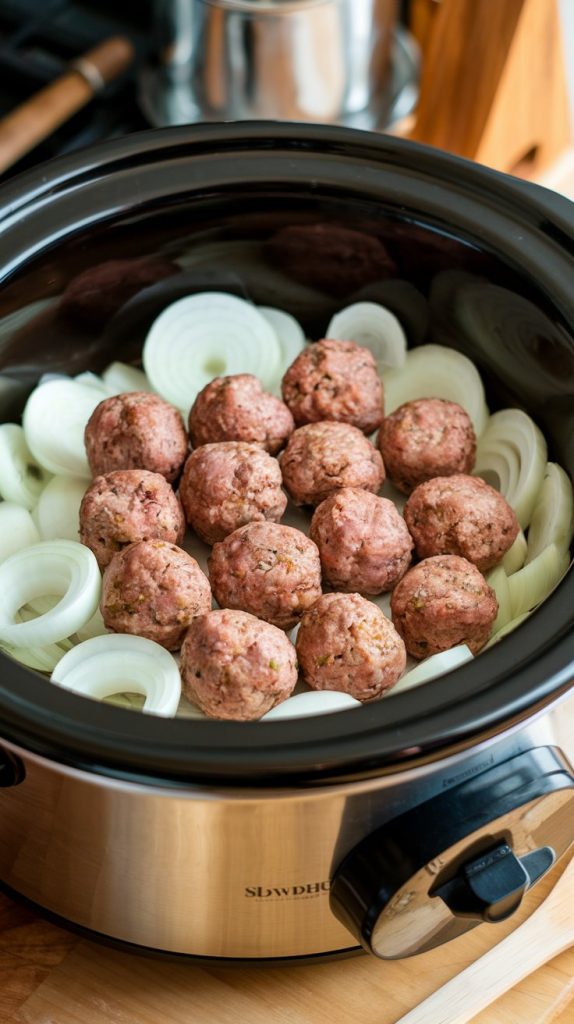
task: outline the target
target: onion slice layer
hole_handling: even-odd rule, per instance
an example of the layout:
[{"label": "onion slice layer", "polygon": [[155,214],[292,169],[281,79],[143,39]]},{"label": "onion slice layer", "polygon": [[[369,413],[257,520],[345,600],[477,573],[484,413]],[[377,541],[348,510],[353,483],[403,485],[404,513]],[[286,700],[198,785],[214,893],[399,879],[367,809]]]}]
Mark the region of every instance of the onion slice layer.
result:
[{"label": "onion slice layer", "polygon": [[522,529],[526,528],[529,524],[544,476],[547,460],[547,446],[543,434],[530,417],[521,410],[512,408],[499,411],[491,416],[483,434],[478,441],[475,466],[473,472],[501,492],[515,512]]},{"label": "onion slice layer", "polygon": [[340,340],[349,340],[370,350],[375,358],[380,373],[403,366],[407,355],[407,341],[405,333],[397,317],[389,310],[383,306],[372,302],[359,302],[346,307],[335,315],[328,325],[325,337]]}]

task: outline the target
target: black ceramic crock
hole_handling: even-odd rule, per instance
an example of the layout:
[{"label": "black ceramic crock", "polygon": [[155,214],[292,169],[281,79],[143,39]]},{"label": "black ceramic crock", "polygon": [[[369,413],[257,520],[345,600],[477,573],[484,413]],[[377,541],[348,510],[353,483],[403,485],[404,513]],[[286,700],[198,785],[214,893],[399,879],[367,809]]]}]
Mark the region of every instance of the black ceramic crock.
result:
[{"label": "black ceramic crock", "polygon": [[[183,252],[214,242],[229,253],[222,267],[187,272],[179,291],[222,288],[291,310],[314,338],[320,336],[333,310],[357,297],[381,297],[401,318],[413,345],[436,340],[468,352],[483,374],[491,409],[512,404],[526,408],[545,431],[551,453],[571,474],[574,470],[574,206],[559,196],[435,150],[388,137],[330,127],[243,123],[154,131],[131,136],[39,167],[0,189],[0,318],[33,301],[58,294],[78,271],[110,259]],[[165,721],[90,702],[55,687],[7,657],[0,656],[0,720],[3,739],[49,759],[115,777],[181,784],[200,780],[224,785],[310,783],[399,771],[496,734],[545,707],[573,683],[574,578],[571,572],[525,624],[470,664],[422,688],[343,714],[267,725],[206,721]],[[100,369],[112,358],[134,358],[149,321],[166,300],[152,288],[136,297],[107,323],[62,331],[49,315],[37,328],[0,341],[0,412],[2,420],[18,417],[28,392],[45,370]],[[267,245],[287,224],[341,226],[380,240],[391,257],[390,270],[379,281],[367,267],[364,281],[356,280],[356,270],[329,285],[319,271],[325,253],[310,246],[306,271],[280,258],[281,280],[247,271],[233,256],[233,242],[256,239]],[[461,275],[483,288],[489,331],[470,330],[459,308],[457,279]]]}]

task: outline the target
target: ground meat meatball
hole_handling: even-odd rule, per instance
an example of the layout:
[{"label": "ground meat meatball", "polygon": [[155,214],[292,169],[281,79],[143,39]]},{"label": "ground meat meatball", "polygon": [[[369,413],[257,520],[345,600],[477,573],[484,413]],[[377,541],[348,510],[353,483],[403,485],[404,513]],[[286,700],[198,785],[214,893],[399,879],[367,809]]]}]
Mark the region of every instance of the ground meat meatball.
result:
[{"label": "ground meat meatball", "polygon": [[286,405],[279,399],[264,391],[258,379],[249,373],[215,378],[198,395],[191,409],[189,417],[189,429],[192,443],[195,448],[205,444],[226,441],[241,441],[258,443],[273,455],[285,445],[295,426],[292,415]]},{"label": "ground meat meatball", "polygon": [[192,452],[186,463],[179,491],[187,521],[206,544],[213,544],[222,540],[239,527],[254,521],[279,521],[286,510],[287,499],[282,489],[282,477],[278,462],[258,445],[241,442],[223,442],[204,445]]},{"label": "ground meat meatball", "polygon": [[299,505],[318,505],[334,492],[346,487],[360,488],[377,493],[384,482],[385,472],[381,455],[358,428],[345,424],[333,422],[321,422],[304,426],[295,431],[280,459],[284,484],[295,503]]},{"label": "ground meat meatball", "polygon": [[473,563],[483,572],[495,566],[512,545],[519,531],[519,524],[514,512],[500,493],[477,477],[458,474],[448,477],[438,477],[417,486],[405,504],[404,517],[415,544],[419,557],[424,558],[439,554],[457,554]]},{"label": "ground meat meatball", "polygon": [[377,605],[357,594],[335,594],[322,595],[302,618],[297,637],[296,646],[299,665],[306,683],[314,690],[333,690],[345,692],[364,702],[378,698],[398,681],[406,666],[405,645],[393,625]]},{"label": "ground meat meatball", "polygon": [[183,538],[185,530],[185,521],[182,508],[173,490],[162,475],[143,470],[134,469],[114,472],[95,478],[87,490],[80,505],[80,540],[93,551],[101,568],[105,568],[115,553],[129,544],[142,540],[156,539],[179,544]]},{"label": "ground meat meatball", "polygon": [[439,555],[424,560],[409,571],[394,590],[391,599],[391,610],[394,624],[405,642],[408,653],[419,660],[465,643],[475,655],[488,640],[499,608],[495,593],[475,566],[464,558],[453,555]]},{"label": "ground meat meatball", "polygon": [[188,438],[180,412],[158,396],[145,392],[129,392],[105,399],[96,407],[87,424],[84,436],[87,456],[91,471],[94,476],[124,469],[145,469],[162,475],[171,483],[179,476],[188,452]]},{"label": "ground meat meatball", "polygon": [[106,627],[114,632],[134,634],[154,641],[171,651],[179,649],[186,631],[195,616],[204,614],[211,609],[211,592],[208,580],[195,560],[178,546],[158,540],[148,540],[132,544],[115,554],[104,572],[101,611]]},{"label": "ground meat meatball", "polygon": [[283,398],[298,426],[308,423],[329,420],[348,423],[369,434],[379,427],[383,418],[383,388],[372,352],[350,341],[325,339],[308,346],[295,360],[284,375],[282,385]]},{"label": "ground meat meatball", "polygon": [[303,613],[321,595],[321,567],[319,553],[315,544],[301,532],[293,528],[272,523],[252,523],[240,528],[214,547],[209,562],[209,575],[215,599],[223,607],[241,609],[284,629],[289,629],[296,625]]},{"label": "ground meat meatball", "polygon": [[459,473],[468,473],[473,469],[476,452],[476,438],[470,418],[464,409],[456,403],[434,398],[425,398],[403,404],[383,421],[378,438],[378,445],[384,460],[387,475],[396,487],[408,494],[419,484],[438,476],[448,476]]},{"label": "ground meat meatball", "polygon": [[206,714],[219,719],[253,720],[259,718],[277,704],[289,697],[297,682],[296,650],[280,629],[243,611],[217,610],[195,618],[184,640],[181,655],[181,673],[184,694]]},{"label": "ground meat meatball", "polygon": [[360,489],[346,488],[336,492],[319,505],[312,518],[310,536],[319,548],[324,578],[334,589],[375,595],[392,589],[405,573],[410,563],[413,542],[404,520],[391,501]]}]

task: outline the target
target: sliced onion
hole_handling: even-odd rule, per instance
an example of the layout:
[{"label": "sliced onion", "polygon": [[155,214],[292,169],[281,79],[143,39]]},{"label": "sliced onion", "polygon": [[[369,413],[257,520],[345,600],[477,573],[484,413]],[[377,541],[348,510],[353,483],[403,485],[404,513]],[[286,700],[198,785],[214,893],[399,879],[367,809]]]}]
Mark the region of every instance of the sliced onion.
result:
[{"label": "sliced onion", "polygon": [[535,503],[528,532],[528,549],[526,557],[527,564],[534,560],[548,545],[553,544],[565,551],[569,548],[574,529],[574,499],[571,481],[563,469],[557,463],[547,462],[545,470],[544,479]]},{"label": "sliced onion", "polygon": [[472,653],[466,644],[461,644],[427,658],[405,674],[401,678],[384,696],[389,697],[417,686],[452,670],[473,658]]},{"label": "sliced onion", "polygon": [[273,307],[259,306],[258,310],[269,323],[277,335],[281,353],[281,362],[280,373],[281,376],[306,346],[307,342],[302,328],[297,320],[286,312]]},{"label": "sliced onion", "polygon": [[142,637],[125,634],[110,634],[87,640],[73,648],[58,664],[52,675],[52,681],[64,687],[93,698],[103,700],[118,694],[145,694],[144,711],[168,717],[175,715],[181,695],[181,681],[177,663],[172,655],[159,645]]},{"label": "sliced onion", "polygon": [[89,418],[103,396],[96,388],[69,380],[52,380],[36,388],[29,397],[23,414],[23,425],[27,443],[33,455],[41,465],[54,474],[90,478],[90,473],[84,446],[84,431]]},{"label": "sliced onion", "polygon": [[83,626],[77,630],[75,635],[79,643],[89,639],[99,636],[107,635],[109,631],[106,628],[99,606],[90,620]]},{"label": "sliced onion", "polygon": [[530,611],[546,598],[554,588],[567,570],[570,562],[569,554],[554,544],[550,544],[536,558],[510,577],[508,582],[511,600],[512,618],[516,618],[526,612]]},{"label": "sliced onion", "polygon": [[88,486],[88,480],[61,476],[54,476],[43,491],[37,506],[37,515],[41,537],[45,540],[58,539],[65,539],[78,541],[79,533],[79,510],[81,501]]},{"label": "sliced onion", "polygon": [[53,644],[42,647],[17,647],[4,643],[0,643],[0,650],[25,666],[37,671],[44,673],[51,673],[66,653],[66,649],[58,644]]},{"label": "sliced onion", "polygon": [[[44,541],[18,551],[0,565],[0,640],[16,647],[42,646],[64,640],[86,624],[97,608],[101,587],[101,578],[96,559],[92,552],[82,544],[66,540]],[[27,622],[18,621],[18,613],[25,605],[39,597],[54,594],[62,595],[60,601],[50,610]]]},{"label": "sliced onion", "polygon": [[33,457],[28,447],[23,428],[17,424],[5,423],[0,426],[0,494],[5,500],[20,505],[29,510],[35,506],[42,491],[50,477]]},{"label": "sliced onion", "polygon": [[95,390],[100,393],[101,399],[111,396],[112,392],[103,379],[90,371],[86,371],[73,378],[75,382],[84,386],[93,388]]},{"label": "sliced onion", "polygon": [[506,409],[495,413],[491,416],[478,443],[474,473],[499,490],[514,510],[523,530],[528,526],[544,476],[547,459],[547,446],[543,434],[530,417],[520,409]]},{"label": "sliced onion", "polygon": [[361,702],[347,693],[337,691],[323,690],[321,691],[309,691],[292,696],[274,707],[262,717],[259,721],[277,720],[281,719],[306,717],[315,715],[331,713],[359,706]]},{"label": "sliced onion", "polygon": [[200,390],[216,376],[240,373],[252,373],[259,377],[265,390],[272,389],[281,373],[281,351],[276,333],[264,316],[251,304],[230,294],[212,292],[196,294],[179,300],[167,307],[153,323],[144,344],[143,355],[144,368],[153,387],[164,399],[182,410],[188,410]]},{"label": "sliced onion", "polygon": [[503,557],[501,564],[507,576],[511,575],[523,567],[527,554],[527,543],[526,538],[522,530],[520,530],[510,548]]},{"label": "sliced onion", "polygon": [[489,648],[495,644],[505,636],[512,632],[524,621],[529,618],[530,613],[527,612],[511,620],[497,632],[493,634],[491,638],[482,650]]},{"label": "sliced onion", "polygon": [[109,365],[101,376],[103,380],[110,390],[110,394],[118,394],[136,391],[153,391],[152,387],[146,375],[143,370],[129,365],[122,362],[116,361]]},{"label": "sliced onion", "polygon": [[407,351],[407,341],[405,333],[397,317],[389,310],[383,306],[372,302],[359,302],[344,308],[332,318],[327,328],[325,337],[341,340],[350,340],[370,350],[376,360],[380,374],[387,370],[403,367]]},{"label": "sliced onion", "polygon": [[472,422],[476,435],[480,436],[486,425],[488,414],[482,381],[477,369],[470,359],[453,349],[433,344],[426,344],[408,352],[402,368],[386,371],[383,375],[385,394],[385,412],[389,414],[406,402],[422,398],[440,398],[458,403],[466,410]]},{"label": "sliced onion", "polygon": [[19,504],[4,501],[0,503],[0,563],[21,549],[34,544],[40,540],[39,532],[29,511]]},{"label": "sliced onion", "polygon": [[492,634],[494,634],[504,627],[513,617],[511,594],[509,584],[509,579],[503,567],[499,565],[486,574],[486,580],[495,592],[498,604],[498,613],[492,627]]}]

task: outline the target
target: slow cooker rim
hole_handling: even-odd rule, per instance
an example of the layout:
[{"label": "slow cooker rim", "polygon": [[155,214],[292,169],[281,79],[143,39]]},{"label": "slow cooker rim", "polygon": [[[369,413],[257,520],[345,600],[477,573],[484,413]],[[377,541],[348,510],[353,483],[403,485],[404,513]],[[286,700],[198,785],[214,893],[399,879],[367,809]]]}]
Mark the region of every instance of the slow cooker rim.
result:
[{"label": "slow cooker rim", "polygon": [[[374,774],[384,766],[403,764],[416,751],[423,755],[494,728],[503,728],[506,721],[547,700],[570,682],[571,638],[568,633],[571,622],[563,610],[574,602],[573,573],[529,620],[531,659],[526,665],[510,665],[508,640],[501,651],[484,652],[479,661],[434,682],[433,687],[400,695],[369,709],[372,722],[367,728],[358,721],[366,718],[367,709],[344,713],[346,732],[341,737],[342,716],[322,717],[321,738],[315,735],[317,719],[298,720],[296,744],[291,741],[293,723],[162,722],[87,701],[54,688],[39,692],[45,681],[2,655],[0,660],[19,689],[16,693],[0,684],[0,713],[4,705],[3,731],[6,739],[57,760],[107,773],[128,771],[136,776],[212,780],[245,785],[246,778],[255,784],[276,783],[278,778],[310,780],[357,772]],[[412,163],[441,169],[442,177],[461,176],[479,192],[498,187],[500,204],[530,209],[538,220],[550,218],[551,227],[562,237],[566,227],[572,245],[574,213],[565,200],[461,159],[415,143],[337,127],[247,122],[239,124],[209,125],[144,132],[51,162],[10,182],[0,192],[0,219],[16,220],[28,217],[33,207],[78,184],[143,157],[181,155],[180,147],[220,144],[221,148],[254,145],[269,149],[270,143],[320,150],[324,144],[399,160],[409,153]],[[455,676],[469,681],[482,676],[483,685],[463,702],[450,706],[449,691]],[[26,695],[36,690],[45,698],[41,704],[27,704]],[[484,685],[487,665],[491,665],[496,684]],[[416,708],[418,713],[407,731],[403,718]],[[499,672],[510,673],[501,681]]]}]

